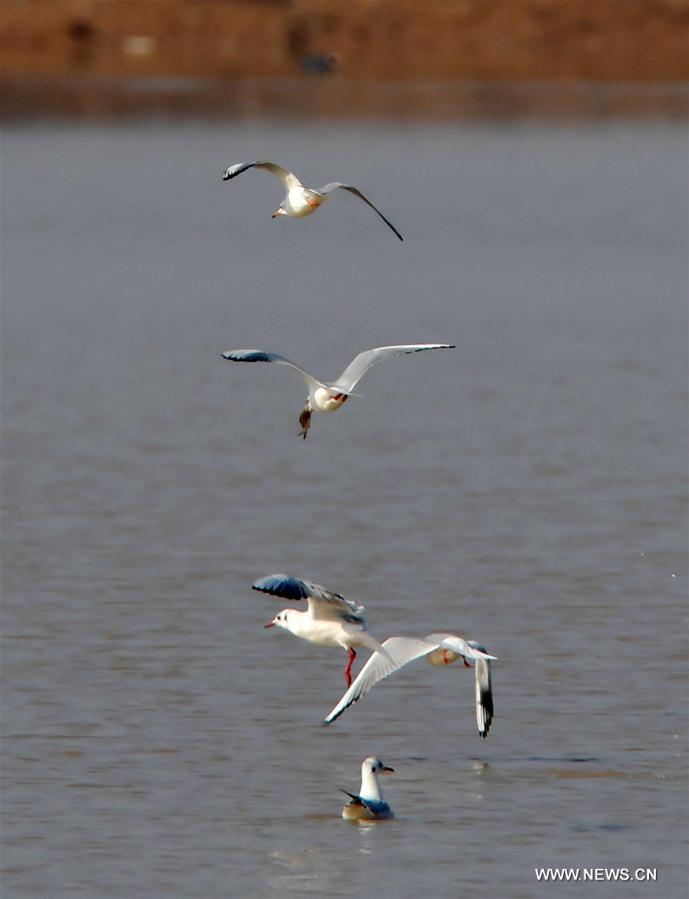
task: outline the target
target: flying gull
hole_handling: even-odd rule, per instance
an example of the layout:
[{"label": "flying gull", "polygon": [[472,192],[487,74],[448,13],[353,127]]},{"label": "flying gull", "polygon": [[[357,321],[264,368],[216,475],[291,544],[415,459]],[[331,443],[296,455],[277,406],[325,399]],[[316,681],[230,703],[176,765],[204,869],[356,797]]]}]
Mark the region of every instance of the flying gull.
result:
[{"label": "flying gull", "polygon": [[355,647],[366,648],[387,656],[387,652],[380,643],[367,632],[365,620],[362,614],[364,607],[317,584],[283,574],[274,574],[256,581],[252,586],[253,590],[292,600],[307,599],[307,611],[285,608],[264,626],[268,628],[278,626],[301,638],[323,646],[338,646],[348,651],[348,661],[344,673],[347,686],[352,686],[351,668],[356,655]]},{"label": "flying gull", "polygon": [[445,348],[455,348],[455,345],[443,344],[420,344],[379,347],[359,353],[342,373],[336,381],[329,383],[320,381],[302,368],[279,354],[256,349],[229,350],[220,354],[225,360],[236,362],[271,362],[291,367],[299,373],[306,383],[309,391],[305,407],[299,417],[301,429],[299,435],[305,439],[311,424],[312,412],[331,412],[340,408],[353,393],[353,389],[362,377],[374,364],[394,356],[416,353],[421,351]]},{"label": "flying gull", "polygon": [[392,224],[363,193],[353,186],[340,182],[334,182],[317,189],[304,186],[295,175],[277,164],[266,161],[254,161],[256,162],[233,164],[224,171],[222,177],[225,182],[252,168],[260,168],[268,170],[280,178],[287,192],[285,198],[273,214],[273,218],[283,215],[300,218],[312,214],[338,189],[346,190],[365,202],[369,207],[373,209],[402,242],[403,237]]},{"label": "flying gull", "polygon": [[436,633],[422,639],[407,637],[392,637],[382,642],[387,654],[376,653],[371,656],[347,691],[323,721],[325,725],[332,723],[348,708],[366,694],[375,684],[414,660],[425,657],[431,665],[446,666],[462,658],[465,667],[470,667],[468,660],[474,661],[475,676],[476,719],[479,735],[485,739],[489,731],[494,712],[490,664],[496,657],[490,654],[478,643],[452,634]]}]

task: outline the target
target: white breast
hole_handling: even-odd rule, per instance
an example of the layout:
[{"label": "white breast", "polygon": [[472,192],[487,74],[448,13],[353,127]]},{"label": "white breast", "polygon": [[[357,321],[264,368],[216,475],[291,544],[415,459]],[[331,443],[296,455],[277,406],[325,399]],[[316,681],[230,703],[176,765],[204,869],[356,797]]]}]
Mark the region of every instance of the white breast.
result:
[{"label": "white breast", "polygon": [[289,191],[284,204],[289,214],[295,217],[304,217],[313,213],[324,200],[311,190],[300,187],[296,187]]},{"label": "white breast", "polygon": [[343,640],[346,636],[340,623],[334,620],[314,620],[307,613],[303,613],[291,628],[294,634],[318,645],[334,647],[343,645]]},{"label": "white breast", "polygon": [[340,408],[347,399],[347,395],[338,393],[319,387],[314,392],[312,400],[312,404],[315,410],[325,412],[334,411]]}]

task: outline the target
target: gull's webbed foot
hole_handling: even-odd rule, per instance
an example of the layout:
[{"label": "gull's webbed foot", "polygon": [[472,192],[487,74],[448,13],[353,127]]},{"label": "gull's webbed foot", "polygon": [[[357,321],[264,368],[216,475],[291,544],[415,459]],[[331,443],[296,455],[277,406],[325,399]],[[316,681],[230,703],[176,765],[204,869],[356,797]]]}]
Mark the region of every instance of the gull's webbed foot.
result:
[{"label": "gull's webbed foot", "polygon": [[298,435],[306,439],[311,423],[312,412],[307,406],[301,413],[299,417],[299,422],[301,429]]}]

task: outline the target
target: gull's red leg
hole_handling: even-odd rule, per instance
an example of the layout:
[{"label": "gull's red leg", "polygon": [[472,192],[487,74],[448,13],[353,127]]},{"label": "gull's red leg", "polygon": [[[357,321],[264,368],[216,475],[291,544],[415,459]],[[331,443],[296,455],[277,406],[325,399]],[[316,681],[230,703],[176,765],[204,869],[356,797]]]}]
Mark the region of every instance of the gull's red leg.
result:
[{"label": "gull's red leg", "polygon": [[472,666],[470,665],[465,657],[461,657],[463,658],[463,661],[464,667],[469,668]]},{"label": "gull's red leg", "polygon": [[353,678],[352,679],[351,669],[353,662],[356,657],[356,652],[351,646],[348,650],[348,662],[344,673],[347,687],[351,686]]}]

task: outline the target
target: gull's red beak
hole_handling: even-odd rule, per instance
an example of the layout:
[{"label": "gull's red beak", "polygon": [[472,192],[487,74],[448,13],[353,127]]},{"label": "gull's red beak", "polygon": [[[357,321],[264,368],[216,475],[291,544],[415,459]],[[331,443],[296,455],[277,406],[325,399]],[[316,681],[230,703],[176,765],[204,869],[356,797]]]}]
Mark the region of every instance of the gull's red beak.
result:
[{"label": "gull's red beak", "polygon": [[383,773],[395,773],[395,769],[391,767],[387,766],[383,766],[381,770],[382,770]]},{"label": "gull's red beak", "polygon": [[272,215],[272,217],[273,219],[279,216],[280,214],[279,210],[276,210]]},{"label": "gull's red beak", "polygon": [[264,628],[270,628],[275,626],[275,622],[274,619],[264,625]]}]

